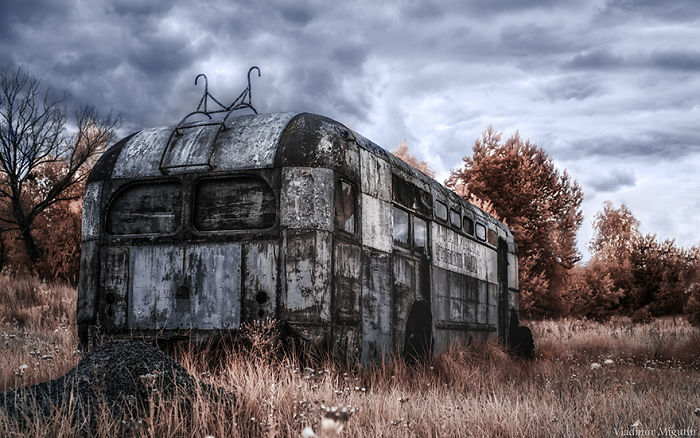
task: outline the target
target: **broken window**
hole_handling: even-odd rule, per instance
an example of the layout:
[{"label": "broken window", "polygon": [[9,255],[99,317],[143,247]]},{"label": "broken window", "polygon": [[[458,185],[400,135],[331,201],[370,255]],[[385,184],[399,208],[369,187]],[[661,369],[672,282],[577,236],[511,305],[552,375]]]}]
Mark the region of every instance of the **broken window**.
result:
[{"label": "broken window", "polygon": [[478,239],[483,241],[486,240],[486,229],[484,225],[480,223],[477,222],[476,227],[476,235]]},{"label": "broken window", "polygon": [[394,222],[393,233],[394,242],[400,245],[408,247],[409,243],[409,216],[407,212],[396,207],[393,207],[393,218]]},{"label": "broken window", "polygon": [[415,250],[424,252],[426,248],[427,244],[427,230],[426,221],[414,216],[414,238],[413,238]]},{"label": "broken window", "polygon": [[197,230],[206,231],[264,229],[271,227],[276,222],[276,200],[272,189],[261,179],[249,177],[234,177],[230,178],[203,179],[196,186],[194,208],[194,226]]},{"label": "broken window", "polygon": [[341,180],[337,185],[336,189],[335,206],[335,218],[336,228],[351,234],[355,234],[355,193],[354,186],[347,181]]},{"label": "broken window", "polygon": [[461,228],[461,216],[459,211],[454,209],[450,209],[450,221],[453,227]]},{"label": "broken window", "polygon": [[468,217],[465,216],[463,219],[463,231],[469,235],[473,235],[474,231],[474,223],[472,219]]},{"label": "broken window", "polygon": [[447,221],[448,211],[446,204],[440,201],[436,201],[434,211],[435,217],[443,221]]},{"label": "broken window", "polygon": [[175,182],[137,184],[128,186],[118,194],[110,206],[107,216],[107,232],[116,235],[167,234],[173,233],[180,227],[182,207],[182,186]]}]

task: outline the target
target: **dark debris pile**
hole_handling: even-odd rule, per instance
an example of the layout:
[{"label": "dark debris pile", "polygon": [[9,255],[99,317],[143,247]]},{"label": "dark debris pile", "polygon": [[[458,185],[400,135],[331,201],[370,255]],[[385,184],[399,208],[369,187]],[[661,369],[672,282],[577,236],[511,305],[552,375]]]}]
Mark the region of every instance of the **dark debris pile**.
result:
[{"label": "dark debris pile", "polygon": [[0,394],[0,407],[10,417],[31,419],[36,415],[49,415],[57,409],[71,415],[73,419],[83,425],[89,424],[94,428],[96,411],[105,406],[112,411],[112,415],[138,417],[148,411],[149,400],[156,400],[160,397],[151,397],[154,392],[160,392],[163,398],[178,396],[185,404],[188,397],[179,397],[194,394],[198,388],[216,397],[227,397],[234,401],[233,394],[225,394],[202,383],[196,383],[183,367],[155,346],[139,341],[125,339],[112,341],[101,345],[86,354],[72,370],[57,379]]}]

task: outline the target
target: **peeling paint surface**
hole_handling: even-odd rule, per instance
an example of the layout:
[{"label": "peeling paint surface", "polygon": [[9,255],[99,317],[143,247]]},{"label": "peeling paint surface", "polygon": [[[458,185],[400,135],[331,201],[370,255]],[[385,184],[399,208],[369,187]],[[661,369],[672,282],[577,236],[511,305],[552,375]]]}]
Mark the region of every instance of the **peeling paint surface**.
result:
[{"label": "peeling paint surface", "polygon": [[222,130],[217,138],[214,150],[210,161],[216,170],[233,170],[251,168],[262,168],[273,167],[279,139],[285,127],[296,113],[274,113],[272,114],[249,115],[237,117],[228,122],[226,130]]},{"label": "peeling paint surface", "polygon": [[97,182],[93,182],[86,185],[83,201],[82,220],[82,241],[85,242],[99,238],[100,228],[100,204],[103,181],[99,181]]},{"label": "peeling paint surface", "polygon": [[162,155],[172,131],[173,127],[161,127],[142,131],[137,134],[123,147],[112,172],[112,178],[141,178],[151,176],[158,176],[162,175],[160,168],[160,162]]},{"label": "peeling paint surface", "polygon": [[372,197],[383,201],[390,202],[392,197],[392,188],[391,184],[392,180],[391,168],[388,162],[378,157],[363,149],[360,150],[361,170],[362,179],[361,182],[361,188],[362,192]]},{"label": "peeling paint surface", "polygon": [[331,262],[332,250],[332,236],[330,232],[316,231],[310,232],[287,232],[284,244],[285,252],[285,290],[286,294],[284,298],[285,312],[290,320],[297,321],[315,322],[319,321],[330,322],[331,316],[331,293],[332,266]]},{"label": "peeling paint surface", "polygon": [[243,246],[245,271],[243,276],[245,319],[249,321],[274,316],[277,305],[277,287],[279,279],[279,243],[275,241],[266,242],[262,241],[247,244]]},{"label": "peeling paint surface", "polygon": [[208,125],[206,126],[190,127],[180,128],[180,130],[172,134],[165,153],[162,159],[161,167],[167,169],[168,173],[183,172],[191,172],[193,167],[198,167],[202,170],[208,170],[209,163],[214,147],[214,142],[221,129],[221,125]]},{"label": "peeling paint surface", "polygon": [[129,250],[125,247],[109,247],[103,249],[101,256],[101,266],[103,266],[101,273],[101,283],[103,288],[105,305],[106,304],[104,320],[108,330],[125,325],[127,321],[127,313],[129,274]]},{"label": "peeling paint surface", "polygon": [[129,327],[137,329],[185,329],[194,326],[201,329],[224,328],[237,328],[240,322],[241,247],[237,244],[173,245],[136,246],[131,248],[129,267],[130,276]]},{"label": "peeling paint surface", "polygon": [[384,355],[388,355],[392,348],[392,332],[391,328],[392,308],[392,283],[391,279],[392,261],[392,255],[376,251],[365,250],[363,256],[364,260],[362,272],[362,328],[363,334],[362,363],[380,362]]},{"label": "peeling paint surface", "polygon": [[385,252],[391,252],[393,249],[393,221],[392,206],[389,202],[383,201],[363,193],[361,198],[362,200],[362,242],[365,246]]},{"label": "peeling paint surface", "polygon": [[94,319],[96,311],[96,292],[98,287],[100,264],[98,241],[87,241],[82,243],[81,252],[80,279],[78,287],[77,308],[77,323],[82,323],[91,321]]},{"label": "peeling paint surface", "polygon": [[189,277],[190,297],[190,318],[194,326],[202,329],[227,328],[237,328],[240,324],[241,284],[241,245],[233,243],[213,243],[188,246],[186,254],[186,273]]},{"label": "peeling paint surface", "polygon": [[280,210],[281,226],[292,229],[316,229],[328,231],[334,230],[333,204],[334,196],[334,182],[333,173],[330,169],[314,168],[284,168],[282,176],[282,184],[280,200]]}]

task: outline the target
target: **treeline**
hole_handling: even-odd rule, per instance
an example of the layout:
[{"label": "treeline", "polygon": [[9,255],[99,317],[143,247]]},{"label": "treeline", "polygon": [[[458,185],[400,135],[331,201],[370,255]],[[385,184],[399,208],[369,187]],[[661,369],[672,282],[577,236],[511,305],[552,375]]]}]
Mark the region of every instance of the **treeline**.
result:
[{"label": "treeline", "polygon": [[669,239],[661,241],[653,234],[642,235],[639,230],[640,223],[623,203],[618,209],[608,200],[596,217],[593,225],[595,234],[589,246],[592,256],[586,265],[573,267],[563,293],[568,303],[566,311],[572,315],[600,319],[604,319],[616,314],[630,315],[634,321],[645,322],[655,316],[685,314],[695,324],[700,324],[700,247],[685,249],[676,245],[674,241]]}]

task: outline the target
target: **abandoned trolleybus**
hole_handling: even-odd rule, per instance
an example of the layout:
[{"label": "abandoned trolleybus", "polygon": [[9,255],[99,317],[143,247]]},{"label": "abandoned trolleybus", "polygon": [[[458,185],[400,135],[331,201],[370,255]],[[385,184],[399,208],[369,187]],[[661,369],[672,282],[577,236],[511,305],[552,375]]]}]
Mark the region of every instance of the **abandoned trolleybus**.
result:
[{"label": "abandoned trolleybus", "polygon": [[286,322],[301,341],[327,347],[340,361],[372,363],[391,353],[436,352],[452,341],[495,336],[511,347],[516,337],[532,339],[527,329],[518,325],[517,247],[507,227],[446,188],[336,121],[315,114],[249,114],[210,124],[147,129],[125,138],[105,152],[90,174],[84,199],[81,267],[77,317],[81,342],[85,343],[97,325],[104,334],[170,337],[234,332],[242,323],[270,317]]}]

